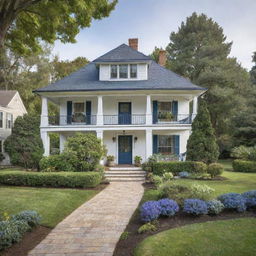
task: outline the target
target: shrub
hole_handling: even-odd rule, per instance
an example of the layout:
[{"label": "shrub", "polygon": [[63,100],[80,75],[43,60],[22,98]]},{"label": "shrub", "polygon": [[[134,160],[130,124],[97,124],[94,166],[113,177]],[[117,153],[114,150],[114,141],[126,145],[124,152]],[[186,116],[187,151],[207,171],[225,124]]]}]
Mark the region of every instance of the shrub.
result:
[{"label": "shrub", "polygon": [[208,211],[209,214],[216,215],[220,213],[224,208],[224,206],[219,200],[213,199],[215,200],[211,200],[206,202]]},{"label": "shrub", "polygon": [[18,221],[24,221],[31,227],[37,226],[39,223],[41,219],[41,218],[37,212],[35,211],[30,211],[26,210],[28,211],[23,211],[18,214],[12,216],[12,219]]},{"label": "shrub", "polygon": [[101,181],[102,177],[101,173],[97,172],[86,172],[82,173],[68,172],[35,172],[13,171],[2,171],[0,174],[0,184],[10,185],[23,186],[33,186],[38,187],[36,186],[53,187],[69,187],[73,188],[78,187],[86,188],[93,187],[97,186]]},{"label": "shrub", "polygon": [[156,201],[150,201],[146,202],[141,206],[140,211],[141,220],[144,222],[149,222],[157,219],[160,215],[160,210],[159,203]]},{"label": "shrub", "polygon": [[197,199],[185,199],[184,201],[184,205],[183,210],[184,212],[190,214],[199,216],[198,215],[208,214],[206,213],[208,213],[206,201],[205,203],[203,200]]},{"label": "shrub", "polygon": [[179,211],[179,207],[177,203],[173,200],[166,198],[164,199],[162,199],[158,201],[160,209],[160,215],[165,216],[173,216]]},{"label": "shrub", "polygon": [[240,146],[232,149],[231,157],[244,160],[247,160],[256,161],[256,146],[252,147]]},{"label": "shrub", "polygon": [[56,155],[51,155],[47,157],[43,157],[39,162],[40,170],[48,172],[69,171],[75,171],[74,167],[69,163],[68,158],[66,158],[66,154],[60,154]]},{"label": "shrub", "polygon": [[128,238],[130,234],[130,232],[126,231],[122,233],[120,237],[120,240],[124,240],[128,239]]},{"label": "shrub", "polygon": [[173,179],[173,174],[171,173],[167,173],[169,172],[163,174],[163,180],[164,182],[169,181]]},{"label": "shrub", "polygon": [[170,172],[175,175],[178,175],[179,172],[185,171],[191,173],[206,173],[207,169],[207,165],[201,162],[196,162],[188,161],[182,162],[176,161],[178,162],[153,162],[152,165],[152,172],[156,175],[160,175],[160,176],[167,172]]},{"label": "shrub", "polygon": [[211,196],[212,194],[215,190],[212,188],[206,185],[194,184],[191,187],[191,192],[189,197],[192,198],[197,198],[203,200],[208,200]]},{"label": "shrub", "polygon": [[153,232],[157,231],[157,227],[153,224],[151,223],[147,223],[143,225],[138,229],[138,233],[140,234],[148,232]]},{"label": "shrub", "polygon": [[223,204],[226,209],[231,209],[236,210],[239,212],[244,212],[246,209],[246,199],[241,195],[237,193],[227,193],[218,197],[218,201],[219,199]]},{"label": "shrub", "polygon": [[188,172],[184,171],[180,172],[178,174],[179,177],[184,178],[188,178],[190,175]]},{"label": "shrub", "polygon": [[218,163],[213,163],[209,165],[207,171],[210,175],[212,179],[213,178],[217,176],[219,176],[223,173],[224,169],[222,165]]},{"label": "shrub", "polygon": [[22,117],[18,117],[15,121],[14,126],[12,129],[12,133],[6,140],[4,144],[5,148],[5,151],[9,154],[12,165],[16,165],[21,166],[25,168],[32,168],[39,169],[39,162],[43,155],[43,147],[42,142],[40,136],[40,117],[36,116],[27,115],[27,114]]},{"label": "shrub", "polygon": [[153,175],[152,179],[154,184],[158,187],[162,184],[163,180],[162,177],[161,177],[157,175]]},{"label": "shrub", "polygon": [[239,172],[249,172],[253,173],[256,172],[256,161],[237,160],[234,160],[232,166],[233,164],[233,167],[234,171]]},{"label": "shrub", "polygon": [[256,190],[253,190],[246,192],[241,195],[245,198],[246,202],[246,206],[249,207],[256,207]]}]

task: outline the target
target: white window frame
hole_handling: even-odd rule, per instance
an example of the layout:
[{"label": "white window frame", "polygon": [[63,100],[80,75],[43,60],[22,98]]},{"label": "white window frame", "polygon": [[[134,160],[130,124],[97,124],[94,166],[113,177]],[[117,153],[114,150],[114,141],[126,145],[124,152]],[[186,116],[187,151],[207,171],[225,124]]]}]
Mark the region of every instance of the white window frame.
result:
[{"label": "white window frame", "polygon": [[6,129],[11,129],[13,126],[13,114],[11,113],[6,113]]},{"label": "white window frame", "polygon": [[[125,63],[122,63],[118,64],[110,64],[109,67],[109,74],[110,80],[137,80],[138,78],[138,64],[136,63],[130,63],[132,64]],[[119,66],[122,65],[128,65],[127,76],[127,78],[120,78],[119,73]],[[132,78],[131,79],[130,72],[130,65],[136,65],[137,67],[137,72],[136,77]],[[112,78],[111,75],[111,67],[112,65],[116,65],[117,67],[117,78]]]},{"label": "white window frame", "polygon": [[[83,103],[84,105],[84,112],[75,112],[78,113],[82,113],[84,116],[85,118],[86,114],[86,103],[82,101],[72,101],[72,116],[76,115],[75,114],[74,109],[75,111],[75,104],[78,103]],[[73,122],[72,120],[72,123],[76,124],[79,123],[77,124],[82,124],[86,122]],[[73,121],[73,116],[72,119]]]},{"label": "white window frame", "polygon": [[1,118],[2,124],[1,123],[0,128],[3,128],[4,126],[4,112],[2,111],[0,111]]},{"label": "white window frame", "polygon": [[[159,151],[159,147],[164,148],[171,148],[171,152],[168,154],[174,154],[175,147],[174,143],[174,139],[173,135],[158,135],[157,150],[160,154],[165,154]],[[171,137],[171,145],[169,146],[160,146],[160,136]]]}]

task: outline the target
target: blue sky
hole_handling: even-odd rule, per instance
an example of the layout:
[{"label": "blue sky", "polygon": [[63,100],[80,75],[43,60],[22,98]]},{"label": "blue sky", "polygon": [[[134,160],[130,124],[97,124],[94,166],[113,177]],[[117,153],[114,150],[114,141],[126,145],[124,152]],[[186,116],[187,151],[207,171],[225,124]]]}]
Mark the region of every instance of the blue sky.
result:
[{"label": "blue sky", "polygon": [[120,0],[115,9],[108,18],[100,20],[93,21],[90,28],[81,30],[77,37],[77,43],[73,44],[63,44],[57,41],[54,47],[54,53],[59,55],[62,60],[68,59],[71,60],[79,56],[87,57],[90,61],[123,43],[127,43],[128,39],[134,37],[139,38],[139,50],[146,54],[150,54],[153,50],[154,46],[165,47],[169,42],[169,36],[172,31],[177,31],[182,21],[185,21],[186,17],[191,15],[194,11],[198,13],[205,13],[208,17],[212,17],[224,29],[224,33],[227,37],[227,41],[233,41],[231,56],[236,57],[243,67],[250,69],[252,65],[251,58],[253,51],[256,51],[256,0]]}]

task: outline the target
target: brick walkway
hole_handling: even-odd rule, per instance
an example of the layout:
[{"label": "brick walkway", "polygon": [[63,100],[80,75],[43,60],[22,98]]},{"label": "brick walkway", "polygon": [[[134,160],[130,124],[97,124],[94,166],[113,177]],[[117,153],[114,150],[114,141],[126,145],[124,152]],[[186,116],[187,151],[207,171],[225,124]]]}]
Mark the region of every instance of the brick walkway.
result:
[{"label": "brick walkway", "polygon": [[139,203],[143,194],[144,189],[140,182],[113,182],[93,198],[78,208],[55,227],[47,237],[31,251],[29,252],[29,256],[80,256],[111,256],[113,253],[120,236],[125,229],[132,215]]}]

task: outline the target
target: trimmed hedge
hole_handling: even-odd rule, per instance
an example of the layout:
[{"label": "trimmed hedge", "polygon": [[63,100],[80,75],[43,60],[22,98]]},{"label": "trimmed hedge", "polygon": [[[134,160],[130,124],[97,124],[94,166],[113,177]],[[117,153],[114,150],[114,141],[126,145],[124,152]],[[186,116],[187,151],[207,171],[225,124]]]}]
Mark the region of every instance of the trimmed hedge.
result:
[{"label": "trimmed hedge", "polygon": [[233,164],[233,170],[237,172],[244,172],[253,173],[255,172],[256,174],[256,161],[239,160],[237,159],[238,160],[234,160],[232,166]]},{"label": "trimmed hedge", "polygon": [[177,161],[173,161],[171,162],[158,162],[152,163],[152,170],[153,174],[161,176],[162,175],[166,172],[170,172],[174,174],[172,175],[177,175],[181,172],[195,173],[199,173],[202,174],[207,172],[207,166],[206,164],[202,162],[188,161],[183,162]]},{"label": "trimmed hedge", "polygon": [[0,171],[0,184],[22,186],[32,186],[53,187],[86,188],[96,187],[101,182],[102,178],[101,173],[97,172],[78,172],[80,173],[74,172],[36,172],[14,171]]}]

